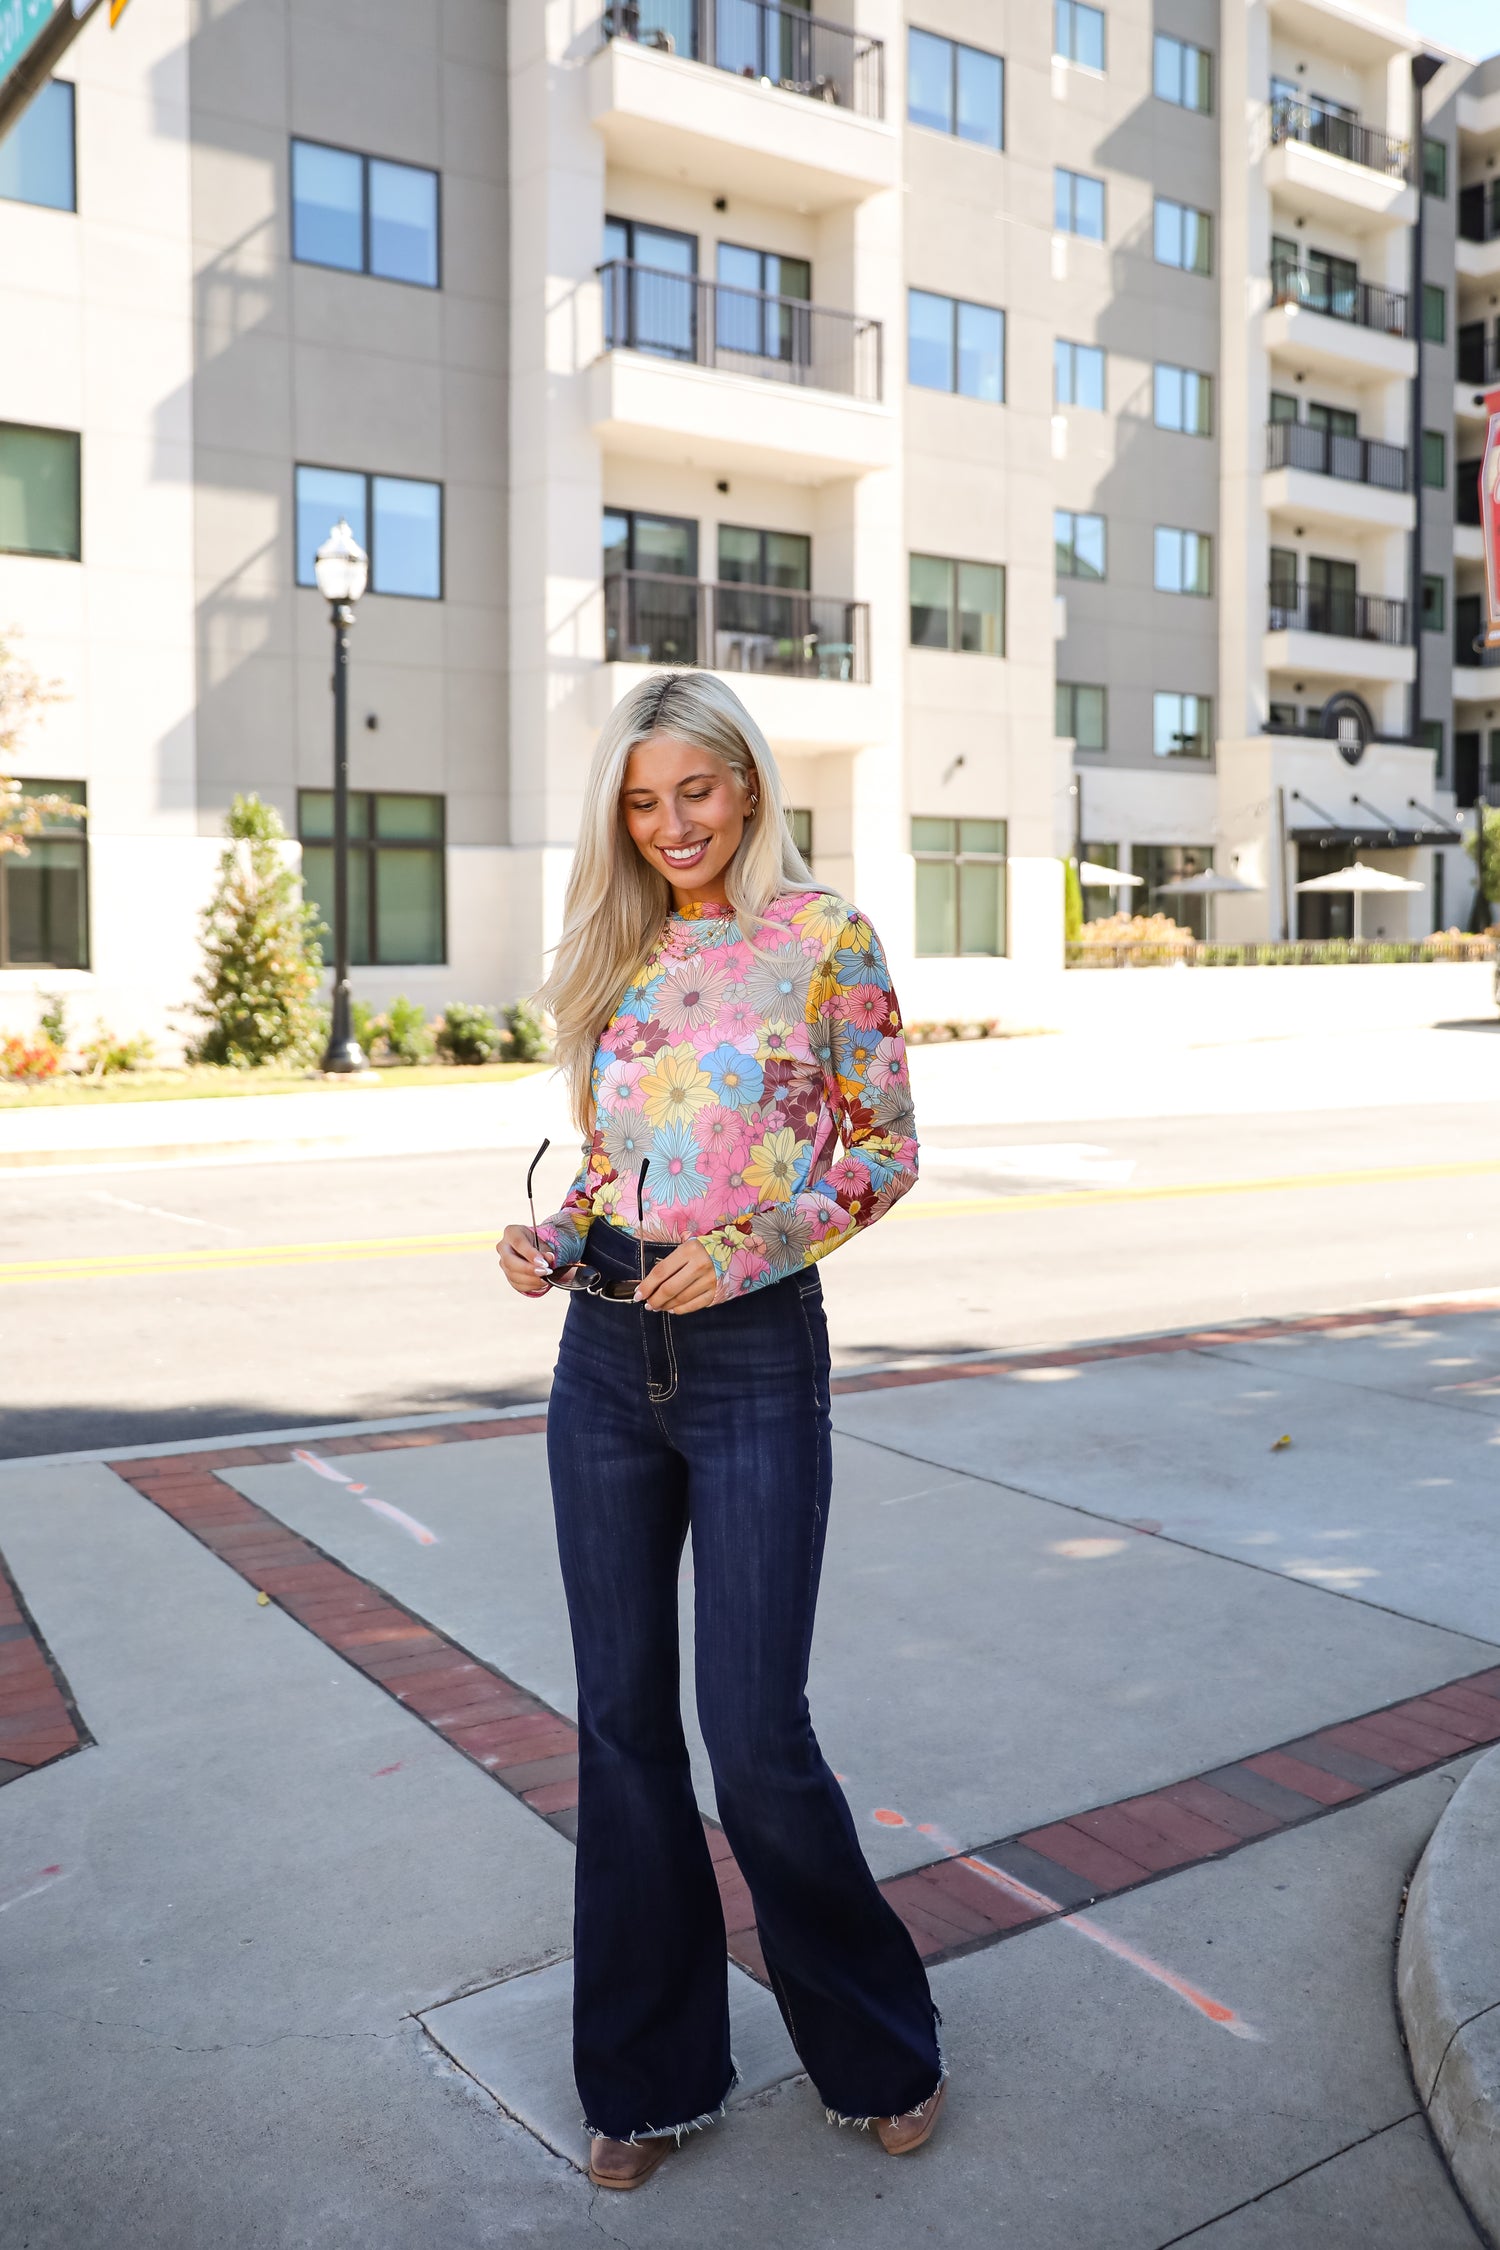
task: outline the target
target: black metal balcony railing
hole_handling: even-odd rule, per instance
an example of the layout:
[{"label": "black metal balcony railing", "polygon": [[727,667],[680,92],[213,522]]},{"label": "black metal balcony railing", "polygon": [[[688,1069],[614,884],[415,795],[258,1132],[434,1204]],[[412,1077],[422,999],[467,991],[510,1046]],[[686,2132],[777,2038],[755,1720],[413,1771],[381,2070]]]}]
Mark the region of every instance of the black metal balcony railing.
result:
[{"label": "black metal balcony railing", "polygon": [[884,115],[884,43],[776,0],[614,0],[600,21],[601,44],[620,37],[792,92],[878,118]]},{"label": "black metal balcony railing", "polygon": [[1459,525],[1477,527],[1481,526],[1480,483],[1482,460],[1477,458],[1458,462],[1455,471],[1455,522]]},{"label": "black metal balcony railing", "polygon": [[1380,441],[1335,433],[1308,423],[1281,421],[1266,426],[1266,469],[1297,469],[1401,493],[1408,488],[1406,448]]},{"label": "black metal balcony railing", "polygon": [[1404,182],[1410,178],[1410,145],[1379,130],[1319,106],[1306,104],[1280,95],[1271,104],[1271,142],[1294,140]]},{"label": "black metal balcony railing", "polygon": [[1488,385],[1500,382],[1500,329],[1491,335],[1465,330],[1460,332],[1457,343],[1456,370],[1457,381],[1462,384]]},{"label": "black metal balcony railing", "polygon": [[603,287],[606,349],[625,348],[696,364],[875,401],[882,395],[881,323],[806,302],[617,259],[598,268]]},{"label": "black metal balcony railing", "polygon": [[1360,280],[1351,284],[1334,278],[1325,269],[1304,266],[1291,259],[1272,259],[1272,296],[1274,305],[1295,304],[1368,329],[1401,338],[1408,336],[1408,300],[1405,294]]},{"label": "black metal balcony railing", "polygon": [[656,664],[701,665],[720,671],[775,674],[800,678],[865,683],[869,680],[869,609],[865,603],[801,591],[726,583],[707,583],[665,574],[625,570],[605,580],[607,660]]},{"label": "black metal balcony railing", "polygon": [[1458,199],[1458,233],[1462,239],[1482,243],[1500,237],[1500,179],[1471,184],[1461,189]]},{"label": "black metal balcony railing", "polygon": [[1273,581],[1269,589],[1268,630],[1297,630],[1396,645],[1408,643],[1408,604],[1402,600],[1368,595],[1347,589],[1307,584],[1297,586]]}]

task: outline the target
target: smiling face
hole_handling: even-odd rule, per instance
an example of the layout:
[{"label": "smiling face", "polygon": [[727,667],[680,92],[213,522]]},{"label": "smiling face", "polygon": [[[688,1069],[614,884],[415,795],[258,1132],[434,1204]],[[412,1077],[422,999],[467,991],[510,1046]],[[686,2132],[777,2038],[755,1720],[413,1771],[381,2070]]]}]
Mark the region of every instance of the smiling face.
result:
[{"label": "smiling face", "polygon": [[722,899],[722,876],[739,844],[758,785],[753,775],[747,790],[728,767],[711,753],[668,735],[656,735],[635,747],[627,762],[621,805],[627,831],[642,857],[668,879],[676,907]]}]

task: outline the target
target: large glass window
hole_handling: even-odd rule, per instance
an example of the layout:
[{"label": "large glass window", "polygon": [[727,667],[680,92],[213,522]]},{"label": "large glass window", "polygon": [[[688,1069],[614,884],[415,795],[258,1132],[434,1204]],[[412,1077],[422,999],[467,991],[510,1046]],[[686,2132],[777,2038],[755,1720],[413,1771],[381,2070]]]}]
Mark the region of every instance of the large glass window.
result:
[{"label": "large glass window", "polygon": [[807,260],[721,242],[717,247],[716,344],[719,352],[808,366],[812,357],[810,315],[803,309],[811,300],[811,266]]},{"label": "large glass window", "polygon": [[[440,796],[356,791],[350,793],[348,865],[351,959],[354,966],[440,965],[445,959],[444,799]],[[305,899],[316,907],[326,928],[331,930],[333,906],[333,793],[306,790],[299,792],[299,833],[303,846],[303,884]]]},{"label": "large glass window", "polygon": [[1057,338],[1054,343],[1054,402],[1103,412],[1105,404],[1105,356],[1102,348]]},{"label": "large glass window", "polygon": [[1055,685],[1055,734],[1062,739],[1071,738],[1079,751],[1104,752],[1107,746],[1107,699],[1105,686],[1058,681]]},{"label": "large glass window", "polygon": [[1441,489],[1446,486],[1446,435],[1443,431],[1424,430],[1422,437],[1421,461],[1423,485],[1430,488]]},{"label": "large glass window", "polygon": [[914,386],[948,391],[994,403],[1004,402],[1005,315],[1001,310],[910,289],[908,319],[908,378]]},{"label": "large glass window", "polygon": [[314,560],[318,549],[337,520],[345,520],[370,557],[370,591],[381,594],[426,599],[442,599],[442,486],[430,481],[299,465],[295,471],[296,583],[305,586],[315,585]]},{"label": "large glass window", "polygon": [[1424,192],[1438,198],[1446,198],[1448,190],[1448,149],[1445,141],[1424,135],[1422,146],[1422,183]]},{"label": "large glass window", "polygon": [[1212,754],[1211,702],[1208,697],[1176,691],[1156,691],[1153,700],[1153,751],[1158,758],[1205,759]]},{"label": "large glass window", "polygon": [[1102,515],[1066,510],[1054,510],[1055,567],[1058,578],[1101,580],[1106,576],[1106,539],[1105,520]]},{"label": "large glass window", "polygon": [[1154,371],[1154,417],[1157,428],[1204,436],[1210,435],[1212,427],[1212,379],[1209,375],[1157,362]]},{"label": "large glass window", "polygon": [[1188,42],[1163,33],[1156,33],[1154,43],[1153,70],[1153,91],[1157,97],[1175,105],[1206,114],[1212,110],[1212,58],[1208,52]]},{"label": "large glass window", "polygon": [[1208,871],[1213,865],[1213,847],[1178,844],[1136,845],[1132,849],[1130,870],[1144,878],[1144,888],[1132,892],[1146,913],[1164,912],[1201,939],[1207,926],[1204,897],[1163,895],[1161,886]]},{"label": "large glass window", "polygon": [[89,964],[85,785],[78,781],[23,779],[19,786],[26,795],[62,798],[78,808],[74,815],[48,814],[39,833],[27,840],[26,852],[0,852],[0,967],[87,968]]},{"label": "large glass window", "polygon": [[914,818],[911,823],[911,841],[915,864],[916,902],[916,952],[920,955],[999,956],[1006,952],[1006,824],[1003,820]]},{"label": "large glass window", "polygon": [[1212,224],[1211,215],[1158,196],[1154,204],[1153,244],[1155,262],[1205,276],[1212,271]]},{"label": "large glass window", "polygon": [[603,527],[607,659],[613,661],[693,665],[699,661],[698,527],[695,521],[626,510],[605,510]]},{"label": "large glass window", "polygon": [[81,559],[80,439],[76,433],[0,422],[0,552],[61,559]]},{"label": "large glass window", "polygon": [[69,81],[53,79],[39,90],[0,142],[0,198],[68,212],[76,211],[75,112],[74,87]]},{"label": "large glass window", "polygon": [[1005,572],[1003,566],[913,554],[910,558],[911,645],[1001,657],[1005,654]]},{"label": "large glass window", "polygon": [[908,43],[908,121],[997,150],[1004,146],[1003,119],[1004,63],[999,56],[912,27]]},{"label": "large glass window", "polygon": [[1197,531],[1159,526],[1155,530],[1154,553],[1154,586],[1160,591],[1205,596],[1212,592],[1211,543],[1210,537]]},{"label": "large glass window", "polygon": [[718,577],[721,584],[740,584],[805,592],[810,590],[811,539],[806,535],[721,525],[718,534]]},{"label": "large glass window", "polygon": [[603,255],[610,269],[605,276],[605,341],[608,348],[623,348],[691,360],[696,358],[697,274],[698,244],[697,236],[616,217],[605,217]]},{"label": "large glass window", "polygon": [[1424,282],[1422,296],[1422,332],[1424,341],[1441,344],[1447,340],[1447,297],[1445,288],[1439,284]]},{"label": "large glass window", "polygon": [[439,286],[439,176],[435,171],[307,141],[292,141],[292,253],[294,260],[435,288]]},{"label": "large glass window", "polygon": [[1105,186],[1102,180],[1058,167],[1054,171],[1054,226],[1056,231],[1075,234],[1087,239],[1101,241],[1105,240]]},{"label": "large glass window", "polygon": [[1084,0],[1054,0],[1053,21],[1053,52],[1056,57],[1102,73],[1105,67],[1105,19],[1103,10],[1086,4]]}]

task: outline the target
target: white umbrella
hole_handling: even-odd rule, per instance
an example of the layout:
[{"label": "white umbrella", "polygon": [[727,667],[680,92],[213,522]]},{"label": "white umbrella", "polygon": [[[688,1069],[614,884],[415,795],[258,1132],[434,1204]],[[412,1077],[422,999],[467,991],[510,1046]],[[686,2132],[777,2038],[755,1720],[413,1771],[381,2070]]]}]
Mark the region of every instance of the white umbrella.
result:
[{"label": "white umbrella", "polygon": [[[1298,882],[1297,892],[1345,893],[1354,895],[1356,900],[1368,893],[1418,892],[1426,887],[1420,882],[1356,861],[1349,866]],[[1361,908],[1355,903],[1355,935],[1360,937]]]},{"label": "white umbrella", "polygon": [[1212,898],[1219,895],[1249,893],[1262,887],[1210,868],[1194,875],[1181,877],[1155,887],[1154,895]]},{"label": "white umbrella", "polygon": [[1143,877],[1084,860],[1079,863],[1078,871],[1081,884],[1086,887],[1116,889],[1141,886],[1144,881]]}]

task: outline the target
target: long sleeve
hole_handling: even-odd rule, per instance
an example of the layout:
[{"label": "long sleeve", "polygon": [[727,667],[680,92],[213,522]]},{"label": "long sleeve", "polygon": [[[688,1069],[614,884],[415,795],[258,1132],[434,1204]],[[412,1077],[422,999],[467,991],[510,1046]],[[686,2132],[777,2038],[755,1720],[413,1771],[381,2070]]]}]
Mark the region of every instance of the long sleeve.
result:
[{"label": "long sleeve", "polygon": [[[753,1206],[699,1237],[719,1272],[718,1302],[724,1302],[810,1266],[882,1216],[916,1183],[918,1151],[900,1012],[882,948],[869,922],[843,902],[821,897],[797,921],[828,940],[809,978],[800,1033],[821,1072],[822,1100],[815,1109],[808,1101],[806,1065],[796,1068],[797,1039],[788,1032],[788,1109],[764,1115],[743,1163],[743,1182],[757,1196]],[[835,1132],[843,1152],[830,1164]]]},{"label": "long sleeve", "polygon": [[591,1150],[585,1147],[580,1168],[557,1211],[537,1224],[538,1244],[552,1255],[554,1268],[560,1268],[580,1260],[593,1213],[593,1198],[590,1183]]}]

